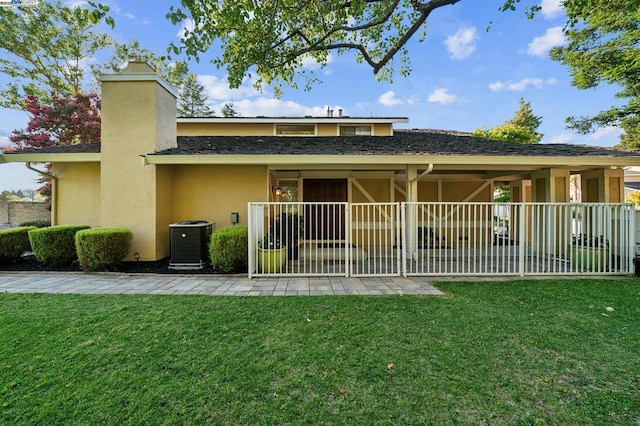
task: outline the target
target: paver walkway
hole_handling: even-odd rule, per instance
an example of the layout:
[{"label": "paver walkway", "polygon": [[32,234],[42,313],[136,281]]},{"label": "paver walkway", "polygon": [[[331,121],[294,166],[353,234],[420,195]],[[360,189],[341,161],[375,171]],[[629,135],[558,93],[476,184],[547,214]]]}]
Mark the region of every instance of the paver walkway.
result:
[{"label": "paver walkway", "polygon": [[102,274],[72,273],[26,273],[0,272],[0,293],[59,293],[82,294],[148,294],[248,296],[326,295],[444,295],[441,291],[430,284],[426,279],[417,277],[352,278],[334,277],[292,278],[267,278],[249,279],[245,276],[177,275],[125,274],[106,273]]}]

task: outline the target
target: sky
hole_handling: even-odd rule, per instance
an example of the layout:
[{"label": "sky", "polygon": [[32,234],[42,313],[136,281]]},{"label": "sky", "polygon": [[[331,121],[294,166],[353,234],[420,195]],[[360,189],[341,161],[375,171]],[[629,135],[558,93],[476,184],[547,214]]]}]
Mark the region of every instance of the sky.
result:
[{"label": "sky", "polygon": [[[190,71],[198,75],[199,82],[205,86],[211,105],[218,115],[225,103],[232,101],[242,116],[324,116],[329,105],[335,110],[342,108],[345,115],[365,117],[407,117],[410,121],[395,128],[424,128],[466,131],[497,126],[512,118],[521,98],[531,103],[534,114],[543,117],[539,132],[545,134],[541,143],[565,143],[613,147],[618,142],[621,131],[616,128],[601,129],[590,135],[579,135],[566,128],[565,117],[592,115],[617,103],[615,86],[605,86],[590,90],[579,90],[572,86],[569,68],[548,58],[551,47],[567,43],[561,31],[566,20],[559,0],[541,0],[542,11],[534,20],[528,20],[522,11],[501,13],[498,9],[504,0],[462,0],[452,6],[445,6],[434,11],[427,22],[427,35],[422,43],[412,39],[408,45],[412,71],[406,78],[396,74],[392,83],[377,81],[369,65],[356,63],[352,54],[331,55],[328,67],[316,70],[322,82],[308,91],[284,87],[282,98],[276,99],[269,87],[259,94],[248,80],[238,89],[231,90],[226,83],[226,72],[208,63],[213,53],[203,54],[199,63],[190,60]],[[101,27],[121,43],[135,38],[144,47],[162,55],[170,43],[178,41],[182,28],[172,25],[165,16],[171,5],[177,6],[179,1],[159,0],[153,2],[100,0],[110,6],[116,28]],[[0,190],[38,189],[37,176],[22,164],[0,164]],[[9,144],[8,137],[14,129],[25,128],[29,118],[25,112],[0,108],[0,147]],[[87,58],[87,62],[106,60],[108,53],[103,57]],[[65,2],[72,5],[85,3],[77,0]],[[306,67],[313,68],[318,64],[308,63]],[[7,80],[0,75],[0,85]]]}]

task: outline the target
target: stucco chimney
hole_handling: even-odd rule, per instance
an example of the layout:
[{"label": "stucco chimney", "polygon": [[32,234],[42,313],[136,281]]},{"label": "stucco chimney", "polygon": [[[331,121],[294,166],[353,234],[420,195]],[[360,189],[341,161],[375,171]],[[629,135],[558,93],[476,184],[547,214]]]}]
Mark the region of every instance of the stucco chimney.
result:
[{"label": "stucco chimney", "polygon": [[[170,181],[170,168],[142,164],[141,155],[177,146],[176,103],[176,90],[160,77],[145,63],[131,61],[123,73],[101,74],[102,98],[102,131],[100,176],[101,227],[115,226],[130,228],[134,234],[132,249],[138,252],[141,260],[155,260],[168,256],[170,216],[165,213],[172,211],[171,198],[165,184]],[[132,259],[130,252],[128,259]]]}]

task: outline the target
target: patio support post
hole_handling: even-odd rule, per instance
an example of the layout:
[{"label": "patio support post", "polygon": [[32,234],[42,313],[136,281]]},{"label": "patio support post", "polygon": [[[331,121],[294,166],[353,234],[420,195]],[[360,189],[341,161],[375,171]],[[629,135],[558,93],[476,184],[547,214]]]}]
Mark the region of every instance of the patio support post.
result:
[{"label": "patio support post", "polygon": [[413,260],[417,257],[416,248],[415,232],[413,232],[417,225],[415,222],[416,218],[415,204],[418,200],[418,171],[417,166],[411,165],[407,167],[406,199],[407,203],[407,210],[405,214],[406,222],[404,222],[405,226],[405,231],[403,236],[404,242],[403,244],[407,257]]},{"label": "patio support post", "polygon": [[582,202],[591,203],[620,203],[624,202],[624,169],[600,169],[581,173]]}]

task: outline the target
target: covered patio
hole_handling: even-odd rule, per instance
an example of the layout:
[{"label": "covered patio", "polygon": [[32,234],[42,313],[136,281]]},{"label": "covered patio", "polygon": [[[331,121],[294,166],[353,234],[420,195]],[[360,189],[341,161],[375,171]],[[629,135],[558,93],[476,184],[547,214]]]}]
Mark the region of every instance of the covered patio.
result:
[{"label": "covered patio", "polygon": [[[559,275],[627,275],[632,273],[635,250],[635,211],[632,206],[623,204],[526,203],[249,203],[249,276],[458,276],[505,275],[510,276]],[[279,243],[267,248],[266,240]]]}]

